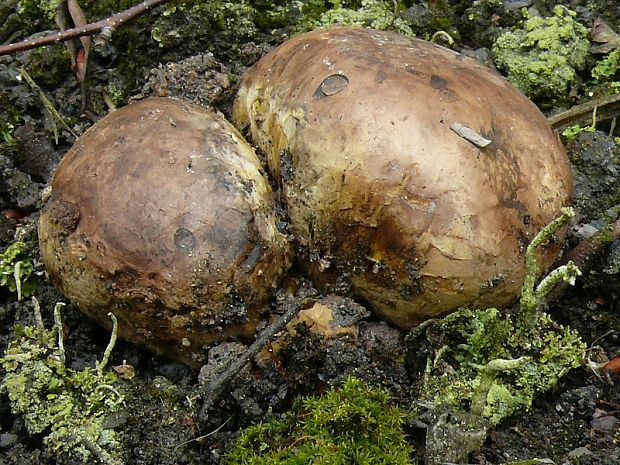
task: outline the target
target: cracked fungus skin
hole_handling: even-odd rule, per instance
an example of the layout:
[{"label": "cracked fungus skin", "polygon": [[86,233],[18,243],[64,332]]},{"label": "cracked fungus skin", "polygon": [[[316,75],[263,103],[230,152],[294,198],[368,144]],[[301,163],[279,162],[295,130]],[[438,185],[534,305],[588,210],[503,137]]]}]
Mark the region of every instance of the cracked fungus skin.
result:
[{"label": "cracked fungus skin", "polygon": [[[524,251],[531,238],[572,201],[573,187],[566,154],[558,138],[536,106],[503,79],[475,61],[440,46],[388,32],[338,27],[297,36],[265,56],[245,74],[233,110],[237,125],[248,128],[253,141],[267,156],[270,171],[282,186],[293,231],[305,270],[323,289],[348,290],[368,301],[377,313],[401,328],[408,328],[428,318],[443,315],[462,306],[485,307],[510,305],[520,292],[524,274]],[[456,122],[493,141],[482,149],[449,129]],[[560,248],[557,242],[546,249],[541,260],[544,269],[551,264]]]},{"label": "cracked fungus skin", "polygon": [[221,117],[201,107],[171,99],[152,98],[127,106],[108,115],[86,132],[66,155],[56,170],[52,183],[52,195],[42,213],[39,230],[42,255],[51,279],[67,297],[102,325],[110,327],[108,312],[112,312],[119,318],[119,333],[122,337],[195,366],[201,366],[206,352],[203,346],[229,336],[252,336],[261,306],[291,262],[286,238],[277,229],[273,196],[254,152],[233,127]]}]

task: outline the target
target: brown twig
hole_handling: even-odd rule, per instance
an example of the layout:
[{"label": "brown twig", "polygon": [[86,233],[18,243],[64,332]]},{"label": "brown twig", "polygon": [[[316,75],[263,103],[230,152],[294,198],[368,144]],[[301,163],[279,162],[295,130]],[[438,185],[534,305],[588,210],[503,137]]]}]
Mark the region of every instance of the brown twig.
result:
[{"label": "brown twig", "polygon": [[202,421],[206,420],[208,413],[210,409],[233,379],[262,349],[277,333],[284,329],[289,322],[297,315],[299,311],[313,300],[304,298],[301,302],[291,305],[283,315],[279,317],[277,321],[263,331],[257,339],[246,350],[243,354],[236,359],[218,376],[204,387],[201,394],[204,394],[204,401],[198,418]]},{"label": "brown twig", "polygon": [[609,120],[620,115],[620,94],[615,94],[590,101],[576,106],[547,118],[550,125],[555,129],[560,131],[576,124],[584,125],[588,125],[592,123],[592,114],[596,110],[596,122]]},{"label": "brown twig", "polygon": [[169,0],[146,0],[122,12],[116,14],[106,19],[80,27],[67,30],[63,32],[59,32],[43,37],[36,39],[30,39],[20,42],[3,46],[0,46],[0,56],[5,55],[34,48],[66,41],[76,38],[97,33],[106,28],[115,29],[123,23],[127,22],[133,19],[149,10],[167,2]]},{"label": "brown twig", "polygon": [[[599,256],[605,249],[608,246],[620,238],[620,218],[614,222],[604,227],[599,231],[581,242],[574,248],[568,252],[561,262],[564,263],[571,261],[585,274],[591,267],[595,258]],[[565,293],[569,286],[567,282],[560,282],[547,297],[547,301],[556,301]]]}]

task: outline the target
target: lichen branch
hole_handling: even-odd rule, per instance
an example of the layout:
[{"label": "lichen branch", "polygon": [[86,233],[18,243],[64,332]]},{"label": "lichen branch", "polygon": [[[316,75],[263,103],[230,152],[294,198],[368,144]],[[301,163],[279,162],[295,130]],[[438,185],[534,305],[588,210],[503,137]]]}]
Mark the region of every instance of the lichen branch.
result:
[{"label": "lichen branch", "polygon": [[44,329],[44,325],[41,313],[40,305],[37,298],[33,296],[32,299],[33,304],[34,308],[33,310],[37,329]]},{"label": "lichen branch", "polygon": [[495,359],[488,362],[486,366],[481,367],[480,376],[480,382],[472,397],[470,412],[475,415],[482,416],[484,408],[487,403],[488,394],[496,378],[498,373],[519,368],[532,358],[524,356],[517,359]]},{"label": "lichen branch", "polygon": [[96,362],[96,368],[97,372],[100,377],[103,375],[103,371],[108,363],[110,356],[115,345],[117,338],[118,322],[116,316],[111,312],[109,312],[108,315],[111,319],[113,325],[109,342],[104,352],[101,362]]},{"label": "lichen branch", "polygon": [[18,302],[22,300],[21,274],[22,261],[18,261],[15,263],[14,270],[14,276],[16,287],[17,294],[18,298]]},{"label": "lichen branch", "polygon": [[536,311],[539,307],[542,301],[551,289],[550,285],[558,282],[566,278],[570,280],[577,276],[574,265],[570,267],[561,267],[550,274],[551,281],[544,284],[544,286],[536,288],[536,281],[540,273],[540,266],[538,262],[538,249],[551,238],[554,233],[561,227],[568,223],[571,218],[575,216],[575,212],[572,208],[568,207],[562,209],[562,214],[546,226],[539,232],[528,246],[526,251],[525,264],[526,268],[520,303],[520,315],[522,320],[529,326]]},{"label": "lichen branch", "polygon": [[578,267],[570,260],[566,265],[562,265],[548,274],[537,286],[535,294],[541,301],[559,282],[563,281],[570,285],[574,285],[577,277],[582,275],[582,273]]},{"label": "lichen branch", "polygon": [[66,358],[64,347],[63,330],[62,320],[61,315],[61,310],[65,305],[64,303],[60,302],[55,305],[53,313],[54,317],[54,326],[53,330],[57,331],[58,343],[58,353],[62,367],[64,367]]}]

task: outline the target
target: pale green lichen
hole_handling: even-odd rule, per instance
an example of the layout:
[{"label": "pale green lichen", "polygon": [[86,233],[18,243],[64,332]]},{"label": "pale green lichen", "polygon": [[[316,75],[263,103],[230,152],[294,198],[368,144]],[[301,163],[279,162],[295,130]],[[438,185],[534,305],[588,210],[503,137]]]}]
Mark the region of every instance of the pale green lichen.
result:
[{"label": "pale green lichen", "polygon": [[62,325],[60,311],[63,304],[57,304],[54,310],[55,323],[51,330],[44,329],[38,305],[35,299],[35,314],[37,326],[16,327],[16,339],[10,343],[0,362],[6,374],[0,385],[0,390],[8,393],[12,411],[22,417],[30,434],[45,434],[44,443],[57,454],[70,456],[91,464],[95,459],[108,465],[120,463],[117,457],[120,446],[115,437],[114,431],[103,427],[106,417],[116,411],[124,400],[116,386],[117,378],[116,373],[104,370],[116,339],[116,319],[114,318],[112,336],[103,358],[94,368],[88,368],[78,371],[66,367]]},{"label": "pale green lichen", "polygon": [[426,341],[420,341],[410,336],[410,344],[426,343],[434,349],[428,359],[423,379],[418,387],[424,400],[437,408],[445,406],[455,411],[472,413],[486,419],[494,426],[514,413],[528,409],[535,397],[547,391],[570,370],[580,365],[585,355],[585,346],[577,332],[558,324],[547,314],[538,311],[540,305],[555,284],[562,280],[571,281],[581,272],[571,263],[553,271],[536,286],[536,280],[540,271],[537,259],[538,249],[575,214],[571,209],[565,209],[560,217],[542,229],[528,248],[526,262],[526,275],[521,298],[521,307],[516,317],[494,308],[480,310],[462,309],[430,325],[426,332]]},{"label": "pale green lichen", "polygon": [[548,18],[530,17],[520,29],[505,33],[498,38],[492,48],[496,65],[507,73],[508,79],[527,96],[542,104],[552,104],[559,103],[567,99],[570,87],[577,77],[577,71],[584,68],[590,48],[587,29],[574,19],[575,13],[565,7],[559,5],[554,8],[554,16]]},{"label": "pale green lichen", "polygon": [[242,435],[226,460],[227,465],[288,465],[308,463],[338,465],[361,464],[392,465],[409,465],[412,449],[406,441],[402,428],[404,419],[402,412],[393,404],[387,391],[370,386],[356,378],[348,378],[340,388],[329,390],[324,396],[297,399],[292,408],[282,420],[274,420],[248,428]]},{"label": "pale green lichen", "polygon": [[10,245],[4,252],[0,253],[0,287],[5,286],[12,292],[16,292],[18,300],[22,300],[22,296],[30,296],[36,288],[36,282],[32,276],[34,270],[33,259],[27,255],[25,248],[25,243],[18,241]]},{"label": "pale green lichen", "polygon": [[547,276],[536,287],[536,281],[541,272],[538,262],[538,251],[544,243],[548,242],[558,229],[567,224],[569,220],[575,216],[575,211],[571,208],[563,208],[561,215],[546,226],[536,235],[534,239],[528,246],[526,250],[525,262],[526,268],[520,302],[520,317],[522,321],[525,320],[527,324],[535,317],[535,313],[545,297],[559,281],[563,280],[573,285],[576,277],[581,275],[580,270],[571,262],[554,270]]},{"label": "pale green lichen", "polygon": [[421,388],[423,398],[438,406],[446,405],[455,410],[478,414],[495,425],[518,411],[527,410],[536,396],[547,391],[571,369],[580,365],[585,353],[585,346],[577,333],[554,322],[548,314],[541,313],[528,334],[521,333],[513,318],[494,308],[482,310],[463,309],[438,322],[436,330],[441,333],[443,340],[451,341],[449,346],[441,346],[442,354],[427,370],[424,384]]}]

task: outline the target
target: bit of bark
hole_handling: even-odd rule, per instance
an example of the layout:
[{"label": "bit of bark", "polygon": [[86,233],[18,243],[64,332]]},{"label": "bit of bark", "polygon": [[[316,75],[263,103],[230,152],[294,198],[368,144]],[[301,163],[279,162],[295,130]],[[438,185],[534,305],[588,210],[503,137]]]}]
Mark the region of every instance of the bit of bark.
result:
[{"label": "bit of bark", "polygon": [[477,146],[478,147],[483,148],[489,145],[493,141],[487,139],[477,132],[470,128],[466,126],[456,122],[449,126],[451,130],[461,137]]},{"label": "bit of bark", "polygon": [[620,35],[613,30],[602,18],[597,18],[594,23],[590,31],[590,34],[592,41],[600,45],[593,45],[591,49],[593,53],[607,53],[619,47],[620,47]]},{"label": "bit of bark", "polygon": [[[599,256],[606,247],[620,238],[620,218],[613,223],[603,228],[598,232],[581,242],[566,255],[562,262],[567,263],[572,261],[584,274],[590,269],[595,258]],[[549,301],[557,301],[568,289],[569,283],[565,282],[559,282],[553,291],[550,292],[547,299]]]},{"label": "bit of bark", "polygon": [[94,34],[100,32],[104,27],[115,29],[123,23],[132,20],[147,11],[167,2],[169,0],[146,0],[135,6],[105,19],[83,26],[56,33],[37,39],[30,39],[20,42],[4,46],[0,46],[0,56],[6,55],[17,52],[70,40],[76,38]]},{"label": "bit of bark", "polygon": [[599,122],[610,120],[620,115],[620,94],[615,94],[595,99],[548,117],[548,122],[556,130],[561,131],[566,128],[578,124],[584,126],[590,125],[592,121],[592,114],[596,110],[596,120]]},{"label": "bit of bark", "polygon": [[613,358],[602,366],[599,371],[606,372],[612,372],[616,374],[620,373],[620,356],[618,356]]}]

